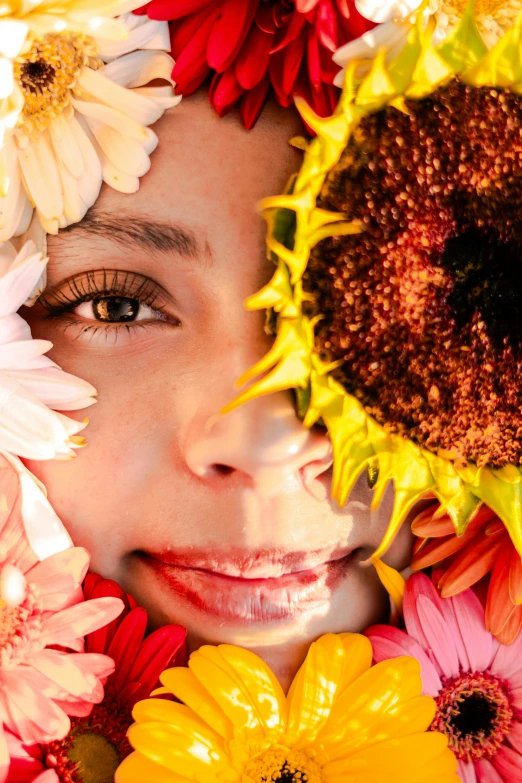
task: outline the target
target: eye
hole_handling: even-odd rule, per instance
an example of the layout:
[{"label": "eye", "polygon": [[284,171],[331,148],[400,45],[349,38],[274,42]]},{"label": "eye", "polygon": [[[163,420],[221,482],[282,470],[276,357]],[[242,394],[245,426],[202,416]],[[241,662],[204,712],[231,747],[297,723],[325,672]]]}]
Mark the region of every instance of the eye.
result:
[{"label": "eye", "polygon": [[88,320],[109,323],[123,323],[143,321],[165,320],[165,316],[160,312],[134,298],[115,296],[105,296],[83,302],[73,309],[72,313]]}]

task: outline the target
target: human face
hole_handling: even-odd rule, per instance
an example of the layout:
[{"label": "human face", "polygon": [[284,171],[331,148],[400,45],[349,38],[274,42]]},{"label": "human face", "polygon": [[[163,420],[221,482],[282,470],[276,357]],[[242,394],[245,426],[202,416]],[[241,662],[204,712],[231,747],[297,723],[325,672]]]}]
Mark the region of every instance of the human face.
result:
[{"label": "human face", "polygon": [[[264,250],[265,227],[255,208],[260,199],[282,191],[289,176],[299,167],[300,155],[287,141],[302,130],[295,113],[270,106],[253,131],[244,131],[234,115],[219,121],[201,96],[187,99],[157,124],[160,145],[137,194],[125,195],[105,187],[87,219],[49,241],[48,285],[41,302],[26,313],[36,337],[53,341],[52,357],[65,369],[86,379],[98,389],[99,401],[89,413],[88,446],[71,462],[29,462],[29,467],[47,486],[51,500],[76,542],[91,551],[91,569],[116,580],[148,610],[153,626],[175,621],[187,627],[192,648],[204,642],[238,643],[256,650],[275,667],[283,683],[292,676],[310,642],[324,632],[357,631],[387,615],[388,601],[373,568],[363,564],[380,542],[388,522],[392,497],[389,491],[378,511],[370,511],[371,493],[363,475],[342,510],[330,496],[331,445],[323,430],[305,430],[295,413],[291,394],[285,392],[255,400],[222,417],[219,410],[236,395],[235,380],[267,352],[272,339],[264,332],[264,314],[246,311],[243,301],[267,282],[273,270]],[[388,557],[393,566],[404,567],[409,557],[410,537],[405,528]]]}]

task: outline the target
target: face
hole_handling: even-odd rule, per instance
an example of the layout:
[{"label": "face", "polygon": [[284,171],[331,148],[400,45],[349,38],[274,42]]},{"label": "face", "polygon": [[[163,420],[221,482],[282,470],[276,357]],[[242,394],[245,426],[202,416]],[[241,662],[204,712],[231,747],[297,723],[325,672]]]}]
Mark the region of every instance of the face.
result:
[{"label": "face", "polygon": [[[285,683],[293,674],[310,642],[324,632],[357,631],[388,616],[388,600],[373,569],[364,564],[383,536],[391,512],[391,490],[377,511],[370,510],[371,492],[363,475],[342,510],[330,497],[331,448],[324,430],[306,430],[295,415],[292,394],[284,392],[253,401],[223,417],[219,410],[236,395],[235,381],[268,351],[272,339],[265,333],[263,314],[246,311],[243,300],[269,281],[273,268],[266,258],[264,221],[255,213],[259,199],[282,191],[289,176],[300,166],[300,155],[287,141],[302,130],[294,112],[270,106],[254,130],[244,131],[234,115],[219,121],[203,97],[193,96],[163,118],[156,128],[160,143],[138,193],[125,196],[106,187],[86,220],[49,240],[48,286],[40,303],[25,313],[36,337],[53,341],[52,357],[61,367],[90,381],[99,391],[99,402],[89,411],[88,446],[71,462],[31,462],[28,467],[46,484],[51,500],[77,544],[92,552],[91,569],[116,580],[148,609],[153,626],[178,621],[188,628],[190,645],[225,642],[248,646],[266,658]],[[408,561],[410,543],[406,525],[388,556],[388,562],[401,569]]]}]

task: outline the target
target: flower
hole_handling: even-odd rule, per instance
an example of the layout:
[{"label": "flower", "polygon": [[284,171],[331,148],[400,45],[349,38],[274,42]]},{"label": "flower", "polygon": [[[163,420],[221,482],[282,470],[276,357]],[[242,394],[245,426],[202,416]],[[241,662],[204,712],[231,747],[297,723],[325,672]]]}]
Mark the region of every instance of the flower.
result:
[{"label": "flower", "polygon": [[86,421],[78,422],[59,412],[85,408],[94,402],[95,389],[89,384],[61,370],[54,362],[44,355],[53,345],[45,340],[32,340],[30,328],[17,311],[34,289],[45,270],[45,263],[30,240],[17,255],[11,243],[0,244],[0,377],[0,451],[31,459],[65,458],[74,456],[74,450],[85,442],[77,435],[86,426]]},{"label": "flower", "polygon": [[[2,598],[0,605],[0,721],[10,731],[27,743],[51,741],[66,735],[71,727],[68,715],[75,715],[79,709],[89,710],[103,698],[102,680],[114,670],[113,660],[105,655],[83,651],[83,637],[113,620],[124,606],[118,597],[104,597],[84,601],[81,586],[89,561],[88,553],[82,548],[68,548],[23,571],[18,565],[17,578],[23,581],[24,588],[15,603]],[[11,563],[2,562],[3,569]]]},{"label": "flower", "polygon": [[137,750],[122,763],[115,776],[116,783],[140,783],[148,779],[164,783],[189,780],[252,783],[275,781],[325,783],[395,779],[408,783],[457,781],[454,761],[441,736],[424,733],[434,717],[434,701],[420,695],[419,665],[408,656],[371,668],[371,644],[358,634],[325,635],[312,644],[286,698],[272,671],[261,659],[247,650],[227,645],[205,646],[191,655],[188,667],[166,670],[160,678],[165,688],[183,703],[154,699],[138,702],[132,712],[136,722],[129,730],[129,742]]},{"label": "flower", "polygon": [[419,537],[415,544],[411,568],[415,571],[437,565],[438,585],[443,598],[451,597],[474,585],[489,574],[485,619],[486,627],[501,643],[510,644],[517,638],[522,626],[522,565],[521,558],[513,544],[503,523],[489,508],[483,506],[471,521],[463,535],[457,537],[452,521],[447,514],[436,515],[433,507],[428,508],[415,518],[412,524],[412,532]]},{"label": "flower", "polygon": [[96,600],[109,596],[117,597],[126,604],[123,613],[108,625],[86,636],[85,648],[88,653],[110,655],[114,660],[115,671],[106,679],[104,700],[90,709],[92,705],[80,705],[71,722],[71,729],[68,735],[47,745],[26,745],[14,736],[7,734],[10,763],[7,783],[86,783],[93,780],[112,782],[117,765],[133,750],[126,739],[127,728],[132,724],[131,710],[137,701],[147,697],[158,682],[160,674],[167,666],[177,665],[179,656],[184,661],[184,646],[186,631],[181,626],[167,625],[153,632],[146,638],[147,613],[114,582],[91,573],[85,578],[84,593],[86,600]]},{"label": "flower", "polygon": [[223,116],[239,102],[241,116],[245,126],[250,129],[257,121],[271,85],[281,106],[291,106],[294,95],[304,96],[321,116],[330,115],[335,108],[338,92],[332,85],[338,69],[331,61],[332,53],[343,43],[359,36],[371,26],[357,13],[353,0],[249,0],[239,3],[233,0],[153,0],[144,8],[152,19],[171,19],[172,54],[176,61],[173,76],[180,94],[189,95],[201,85],[210,72],[214,73],[209,93],[211,102],[219,116]]},{"label": "flower", "polygon": [[[415,22],[415,12],[423,5],[421,0],[355,0],[356,6],[361,15],[379,25],[355,41],[347,43],[338,49],[333,58],[336,63],[344,68],[353,60],[371,60],[376,57],[378,51],[383,49],[392,55],[396,54],[402,49]],[[521,0],[475,0],[475,23],[482,40],[487,48],[492,48],[513,25],[522,8]],[[462,15],[468,4],[467,0],[430,0],[425,4],[424,15],[425,24],[433,26],[433,41],[437,44],[441,43],[458,28]],[[337,76],[335,82],[338,86],[342,86],[343,70]]]},{"label": "flower", "polygon": [[[170,80],[172,61],[166,52],[149,49],[153,44],[168,48],[167,24],[140,20],[128,13],[115,20],[114,14],[137,7],[138,3],[102,1],[86,4],[81,0],[58,0],[54,3],[21,4],[8,3],[12,10],[0,18],[0,55],[3,40],[8,39],[13,28],[25,31],[24,43],[14,61],[14,92],[21,97],[21,107],[13,127],[11,110],[9,123],[3,122],[0,110],[0,141],[3,145],[0,157],[0,242],[24,232],[30,222],[34,205],[43,228],[50,234],[81,219],[96,200],[103,180],[116,189],[128,193],[136,192],[140,179],[150,168],[149,156],[157,144],[157,137],[147,126],[155,122],[165,110],[178,102],[171,87],[145,87],[155,79]],[[137,46],[143,51],[132,51]]]},{"label": "flower", "polygon": [[520,740],[522,736],[522,704],[519,693],[522,671],[522,635],[510,646],[500,645],[485,629],[483,608],[478,598],[470,589],[452,598],[442,599],[428,577],[423,574],[416,574],[407,581],[403,605],[406,632],[389,626],[373,626],[365,632],[372,644],[374,660],[381,661],[407,654],[418,660],[422,670],[423,692],[435,698],[438,707],[430,729],[446,734],[450,747],[458,758],[459,776],[462,781],[490,781],[512,783],[522,777],[522,760]]},{"label": "flower", "polygon": [[394,485],[394,506],[388,529],[373,558],[382,557],[414,503],[430,492],[444,505],[461,534],[482,501],[492,508],[506,526],[518,552],[522,555],[522,446],[517,434],[522,429],[522,399],[517,361],[522,344],[519,318],[521,282],[518,258],[522,162],[520,77],[522,26],[518,23],[488,52],[477,31],[472,3],[468,3],[455,33],[436,47],[419,10],[403,50],[388,60],[383,52],[362,75],[356,61],[347,69],[345,86],[334,116],[322,120],[300,99],[297,107],[318,136],[307,147],[301,169],[285,194],[263,200],[268,225],[268,251],[278,264],[271,282],[246,302],[249,309],[268,309],[277,334],[269,353],[238,380],[245,390],[222,409],[225,413],[259,395],[294,388],[306,427],[321,421],[329,431],[334,450],[332,493],[343,506],[360,473],[368,471],[377,507],[390,480]]}]

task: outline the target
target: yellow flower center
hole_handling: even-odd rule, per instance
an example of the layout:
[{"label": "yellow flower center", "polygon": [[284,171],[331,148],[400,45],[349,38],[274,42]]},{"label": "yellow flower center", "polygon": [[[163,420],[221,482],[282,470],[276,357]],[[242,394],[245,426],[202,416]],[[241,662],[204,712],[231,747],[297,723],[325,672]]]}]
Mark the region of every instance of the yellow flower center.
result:
[{"label": "yellow flower center", "polygon": [[71,104],[72,91],[83,68],[88,67],[95,69],[99,67],[97,48],[92,38],[83,34],[64,32],[62,33],[50,33],[34,40],[29,51],[15,61],[15,77],[24,95],[25,103],[19,122],[22,131],[30,135],[34,130],[43,131],[52,120],[67,110],[72,111]]},{"label": "yellow flower center", "polygon": [[20,607],[12,607],[1,599],[0,600],[0,650],[4,648],[7,644],[12,643],[15,636],[20,628],[22,623]]},{"label": "yellow flower center", "polygon": [[114,779],[114,774],[121,760],[119,754],[113,744],[99,734],[87,733],[73,735],[73,741],[68,753],[69,760],[76,765],[76,776],[84,783],[106,783]]},{"label": "yellow flower center", "polygon": [[242,783],[323,783],[323,778],[320,767],[306,752],[275,746],[252,758],[246,766],[243,776]]}]

